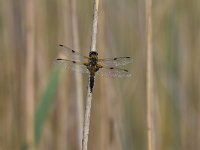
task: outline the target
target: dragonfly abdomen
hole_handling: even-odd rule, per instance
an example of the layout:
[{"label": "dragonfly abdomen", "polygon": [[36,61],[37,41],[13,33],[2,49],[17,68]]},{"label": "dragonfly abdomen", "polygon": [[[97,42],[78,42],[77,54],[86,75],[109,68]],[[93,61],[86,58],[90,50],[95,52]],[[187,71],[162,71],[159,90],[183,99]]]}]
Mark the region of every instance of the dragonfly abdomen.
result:
[{"label": "dragonfly abdomen", "polygon": [[89,81],[90,79],[89,83],[90,87],[90,92],[92,93],[93,92],[94,82],[94,76],[92,75],[90,75]]}]

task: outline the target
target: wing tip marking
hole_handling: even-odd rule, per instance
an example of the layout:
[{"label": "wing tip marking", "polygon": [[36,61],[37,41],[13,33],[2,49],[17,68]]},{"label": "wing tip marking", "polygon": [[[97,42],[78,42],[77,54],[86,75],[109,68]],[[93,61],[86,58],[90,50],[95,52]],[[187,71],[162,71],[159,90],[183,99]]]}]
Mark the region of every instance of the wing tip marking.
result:
[{"label": "wing tip marking", "polygon": [[126,72],[128,72],[128,70],[126,69],[123,70]]}]

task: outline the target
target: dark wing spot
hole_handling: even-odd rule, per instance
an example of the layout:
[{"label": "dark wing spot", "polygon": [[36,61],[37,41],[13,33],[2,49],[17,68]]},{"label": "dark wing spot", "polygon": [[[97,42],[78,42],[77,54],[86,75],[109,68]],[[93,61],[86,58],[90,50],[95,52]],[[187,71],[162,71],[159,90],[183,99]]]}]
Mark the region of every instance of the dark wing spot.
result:
[{"label": "dark wing spot", "polygon": [[117,58],[114,58],[114,60],[117,60]]},{"label": "dark wing spot", "polygon": [[59,46],[63,47],[62,43],[61,45],[60,43]]},{"label": "dark wing spot", "polygon": [[129,58],[131,57],[127,57],[125,58]]},{"label": "dark wing spot", "polygon": [[59,58],[58,58],[57,60],[63,60]]},{"label": "dark wing spot", "polygon": [[124,69],[125,72],[128,72],[128,70]]},{"label": "dark wing spot", "polygon": [[112,67],[110,67],[110,69],[115,69]]},{"label": "dark wing spot", "polygon": [[76,63],[76,61],[71,61],[74,63]]},{"label": "dark wing spot", "polygon": [[76,51],[72,50],[73,53],[76,53],[74,52]]}]

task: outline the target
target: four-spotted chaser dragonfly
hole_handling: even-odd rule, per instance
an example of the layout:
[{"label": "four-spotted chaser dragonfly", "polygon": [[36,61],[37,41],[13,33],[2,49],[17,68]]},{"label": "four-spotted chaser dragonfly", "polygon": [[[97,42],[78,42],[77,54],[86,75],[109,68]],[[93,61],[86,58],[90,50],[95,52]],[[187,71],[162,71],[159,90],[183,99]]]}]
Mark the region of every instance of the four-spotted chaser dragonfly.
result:
[{"label": "four-spotted chaser dragonfly", "polygon": [[94,81],[95,74],[100,75],[107,77],[128,77],[132,75],[128,72],[128,70],[115,67],[118,66],[125,65],[131,63],[133,61],[131,57],[126,57],[106,58],[104,59],[98,58],[98,53],[94,51],[92,51],[90,52],[88,57],[83,55],[80,53],[68,47],[63,45],[59,45],[59,46],[63,53],[64,52],[66,56],[70,57],[72,60],[65,59],[59,58],[56,59],[55,63],[60,66],[66,69],[69,69],[73,71],[77,71],[83,73],[87,73],[90,75],[89,80],[90,91],[92,92],[93,91]]}]

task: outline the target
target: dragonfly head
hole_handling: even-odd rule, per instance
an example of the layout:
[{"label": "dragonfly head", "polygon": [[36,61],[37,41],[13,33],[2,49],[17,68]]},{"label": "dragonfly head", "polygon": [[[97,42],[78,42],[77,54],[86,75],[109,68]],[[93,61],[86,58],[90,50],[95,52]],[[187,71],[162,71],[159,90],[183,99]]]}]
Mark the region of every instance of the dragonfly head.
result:
[{"label": "dragonfly head", "polygon": [[98,53],[94,51],[90,51],[89,56],[90,57],[94,57],[98,56]]}]

